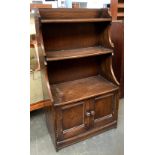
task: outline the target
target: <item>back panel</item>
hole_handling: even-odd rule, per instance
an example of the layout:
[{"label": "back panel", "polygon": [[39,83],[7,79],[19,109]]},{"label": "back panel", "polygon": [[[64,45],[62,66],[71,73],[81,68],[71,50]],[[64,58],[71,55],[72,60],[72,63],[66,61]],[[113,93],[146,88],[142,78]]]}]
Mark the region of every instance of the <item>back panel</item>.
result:
[{"label": "back panel", "polygon": [[87,47],[95,46],[99,45],[99,41],[101,33],[106,25],[108,24],[106,23],[49,23],[51,24],[43,23],[42,26],[43,42],[44,40],[45,51],[63,50],[68,49],[80,48]]},{"label": "back panel", "polygon": [[87,57],[89,58],[72,59],[68,60],[58,61],[48,62],[48,69],[47,67],[49,79],[50,84],[58,83],[67,81],[74,80],[91,76],[96,75],[99,73],[99,63],[100,63],[96,57]]}]

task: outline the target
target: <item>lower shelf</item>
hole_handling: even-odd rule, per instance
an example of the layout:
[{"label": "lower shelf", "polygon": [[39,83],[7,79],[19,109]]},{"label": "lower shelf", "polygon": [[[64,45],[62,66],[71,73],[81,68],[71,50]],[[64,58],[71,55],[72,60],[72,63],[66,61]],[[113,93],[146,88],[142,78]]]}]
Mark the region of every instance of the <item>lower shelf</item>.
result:
[{"label": "lower shelf", "polygon": [[80,79],[72,81],[65,82],[51,85],[51,89],[53,96],[55,105],[65,104],[82,100],[99,95],[110,92],[111,91],[117,90],[118,88],[117,86],[105,79],[100,75],[95,75],[97,76],[93,76],[86,78]]}]

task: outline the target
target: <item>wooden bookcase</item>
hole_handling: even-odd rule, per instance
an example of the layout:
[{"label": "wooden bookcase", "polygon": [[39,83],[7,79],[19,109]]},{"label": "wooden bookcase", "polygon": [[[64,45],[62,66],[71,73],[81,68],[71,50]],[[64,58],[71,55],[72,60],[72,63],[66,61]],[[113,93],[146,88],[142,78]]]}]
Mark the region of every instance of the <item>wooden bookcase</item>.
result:
[{"label": "wooden bookcase", "polygon": [[58,150],[62,148],[90,137],[117,126],[117,116],[119,96],[118,94],[119,90],[119,84],[116,79],[113,72],[112,66],[113,44],[110,38],[110,29],[111,19],[107,9],[39,9],[36,15],[36,27],[38,44],[40,64],[42,71],[42,75],[44,98],[49,101],[45,108],[46,112],[46,119],[48,128],[53,140],[56,150]]}]

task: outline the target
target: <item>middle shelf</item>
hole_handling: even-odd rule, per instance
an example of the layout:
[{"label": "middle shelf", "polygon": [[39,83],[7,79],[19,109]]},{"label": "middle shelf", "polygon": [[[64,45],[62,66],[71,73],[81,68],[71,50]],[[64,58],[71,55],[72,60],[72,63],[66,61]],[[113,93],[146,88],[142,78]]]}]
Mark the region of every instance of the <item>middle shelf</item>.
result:
[{"label": "middle shelf", "polygon": [[91,76],[89,77],[76,80],[64,82],[63,83],[53,84],[51,85],[51,89],[53,96],[55,104],[55,105],[66,104],[83,100],[91,97],[95,97],[95,96],[104,94],[109,92],[114,91],[118,89],[118,87],[104,78],[100,75],[95,75],[97,76]]},{"label": "middle shelf", "polygon": [[113,51],[112,49],[105,48],[102,46],[96,46],[94,47],[81,48],[77,49],[66,50],[54,51],[50,51],[46,52],[46,60],[49,61],[54,61],[59,60],[70,59],[79,58],[91,56],[100,55],[110,53],[114,52]]},{"label": "middle shelf", "polygon": [[83,19],[41,19],[41,22],[44,23],[77,23],[80,22],[78,23],[89,22],[107,22],[111,21],[111,18],[85,18]]}]

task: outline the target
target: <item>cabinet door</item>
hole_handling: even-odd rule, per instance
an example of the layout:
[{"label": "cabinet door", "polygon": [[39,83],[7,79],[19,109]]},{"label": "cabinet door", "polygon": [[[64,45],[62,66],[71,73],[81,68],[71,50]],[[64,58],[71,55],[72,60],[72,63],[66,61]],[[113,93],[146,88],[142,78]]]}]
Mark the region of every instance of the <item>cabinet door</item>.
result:
[{"label": "cabinet door", "polygon": [[57,137],[61,142],[61,140],[69,138],[80,134],[86,131],[88,126],[89,126],[89,120],[87,116],[86,118],[86,112],[89,107],[88,108],[89,104],[88,101],[82,101],[80,102],[74,103],[57,108],[56,112],[57,128]]},{"label": "cabinet door", "polygon": [[113,94],[108,94],[108,95],[96,97],[95,99],[92,99],[92,102],[90,108],[91,106],[90,113],[92,113],[92,122],[94,123],[92,123],[94,127],[96,127],[103,126],[116,120],[117,118],[117,112],[118,106],[117,95]]}]

